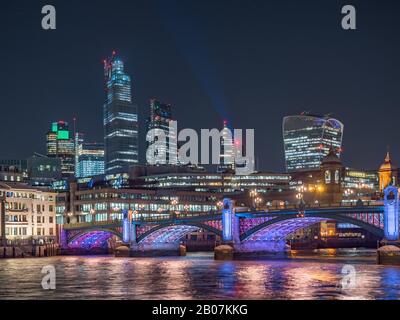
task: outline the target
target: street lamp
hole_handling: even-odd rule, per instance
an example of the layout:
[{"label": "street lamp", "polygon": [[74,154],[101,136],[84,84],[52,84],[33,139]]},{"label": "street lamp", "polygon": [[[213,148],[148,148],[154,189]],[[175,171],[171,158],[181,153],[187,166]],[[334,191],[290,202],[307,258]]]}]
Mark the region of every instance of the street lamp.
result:
[{"label": "street lamp", "polygon": [[256,209],[262,202],[262,198],[261,197],[257,197],[254,199],[255,205]]}]

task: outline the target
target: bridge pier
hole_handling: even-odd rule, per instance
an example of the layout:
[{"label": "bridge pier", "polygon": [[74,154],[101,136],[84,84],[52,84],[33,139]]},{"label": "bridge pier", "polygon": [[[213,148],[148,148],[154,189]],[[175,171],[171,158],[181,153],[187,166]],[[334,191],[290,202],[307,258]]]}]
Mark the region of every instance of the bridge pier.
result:
[{"label": "bridge pier", "polygon": [[285,240],[275,240],[253,241],[246,241],[242,242],[240,239],[240,227],[239,218],[235,213],[234,205],[232,199],[224,199],[222,213],[222,238],[223,242],[221,246],[216,247],[214,256],[216,260],[223,260],[247,258],[284,256],[288,250]]},{"label": "bridge pier", "polygon": [[148,244],[146,243],[142,244],[131,244],[130,251],[130,257],[145,257],[168,256],[186,256],[186,247],[178,243],[159,243],[153,244],[155,243]]},{"label": "bridge pier", "polygon": [[378,264],[400,265],[400,250],[399,227],[399,189],[393,186],[388,186],[384,191],[384,238],[381,242],[381,247],[377,251],[377,260]]},{"label": "bridge pier", "polygon": [[259,258],[266,257],[264,258],[279,257],[284,257],[289,249],[287,245],[285,240],[265,240],[261,241],[246,241],[239,244],[233,244],[234,251],[233,255],[234,259],[249,258]]}]

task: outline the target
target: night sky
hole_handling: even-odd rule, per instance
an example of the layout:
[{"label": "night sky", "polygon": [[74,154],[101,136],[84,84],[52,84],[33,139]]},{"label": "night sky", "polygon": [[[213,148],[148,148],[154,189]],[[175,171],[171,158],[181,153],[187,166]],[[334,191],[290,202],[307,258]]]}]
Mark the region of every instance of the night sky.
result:
[{"label": "night sky", "polygon": [[[180,128],[220,128],[225,118],[235,128],[255,128],[256,152],[261,170],[284,171],[284,160],[281,123],[284,116],[299,113],[306,110],[316,114],[330,113],[344,123],[343,162],[346,166],[363,169],[379,168],[389,144],[394,164],[400,164],[400,131],[398,126],[400,114],[400,2],[396,0],[355,1],[217,0],[175,0],[42,1],[24,0],[0,5],[0,58],[2,63],[0,82],[1,101],[0,159],[25,158],[36,152],[45,153],[45,135],[52,121],[63,119],[72,123],[73,116],[77,117],[77,129],[85,133],[88,141],[103,142],[102,109],[104,100],[102,60],[116,50],[125,63],[126,70],[132,77],[133,101],[138,104],[142,131],[141,158],[144,158],[144,121],[148,114],[149,98],[157,98],[173,105],[173,112]],[[346,31],[341,28],[341,7],[350,3],[357,8],[357,31]],[[46,4],[55,5],[57,12],[57,29],[52,31],[41,30],[41,7]]]}]

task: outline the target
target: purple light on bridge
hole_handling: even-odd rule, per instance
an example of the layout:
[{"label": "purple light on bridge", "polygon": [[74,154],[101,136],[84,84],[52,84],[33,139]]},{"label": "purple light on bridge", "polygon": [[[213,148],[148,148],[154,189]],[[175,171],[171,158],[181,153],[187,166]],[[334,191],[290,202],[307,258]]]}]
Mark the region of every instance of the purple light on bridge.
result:
[{"label": "purple light on bridge", "polygon": [[174,226],[169,226],[155,231],[140,241],[140,243],[148,243],[146,244],[155,243],[173,243],[178,241],[187,234],[196,231],[200,229],[194,226],[186,225],[176,225]]},{"label": "purple light on bridge", "polygon": [[289,235],[301,229],[309,227],[312,225],[326,220],[326,218],[310,217],[304,218],[297,218],[281,221],[268,226],[262,229],[251,235],[243,241],[253,241],[284,240]]},{"label": "purple light on bridge", "polygon": [[74,240],[69,245],[69,247],[74,248],[92,249],[93,248],[106,248],[108,244],[107,245],[107,240],[114,236],[111,232],[101,231],[94,231],[87,233],[80,236]]}]

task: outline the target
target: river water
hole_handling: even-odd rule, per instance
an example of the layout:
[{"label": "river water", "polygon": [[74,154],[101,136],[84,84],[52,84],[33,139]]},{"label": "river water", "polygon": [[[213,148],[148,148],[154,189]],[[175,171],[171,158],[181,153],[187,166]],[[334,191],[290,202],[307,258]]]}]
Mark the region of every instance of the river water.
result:
[{"label": "river water", "polygon": [[[182,257],[154,258],[117,258],[110,256],[70,256],[43,258],[6,259],[0,260],[0,299],[179,299],[400,299],[400,267],[380,266],[375,264],[375,252],[368,250],[328,250],[306,252],[293,252],[291,258],[276,260],[228,261],[214,261],[212,253],[195,253]],[[56,290],[42,290],[42,268],[48,265],[54,266],[56,271]],[[344,266],[349,270],[355,271],[355,276],[349,281],[350,285],[343,287],[343,276],[342,271]]]}]

